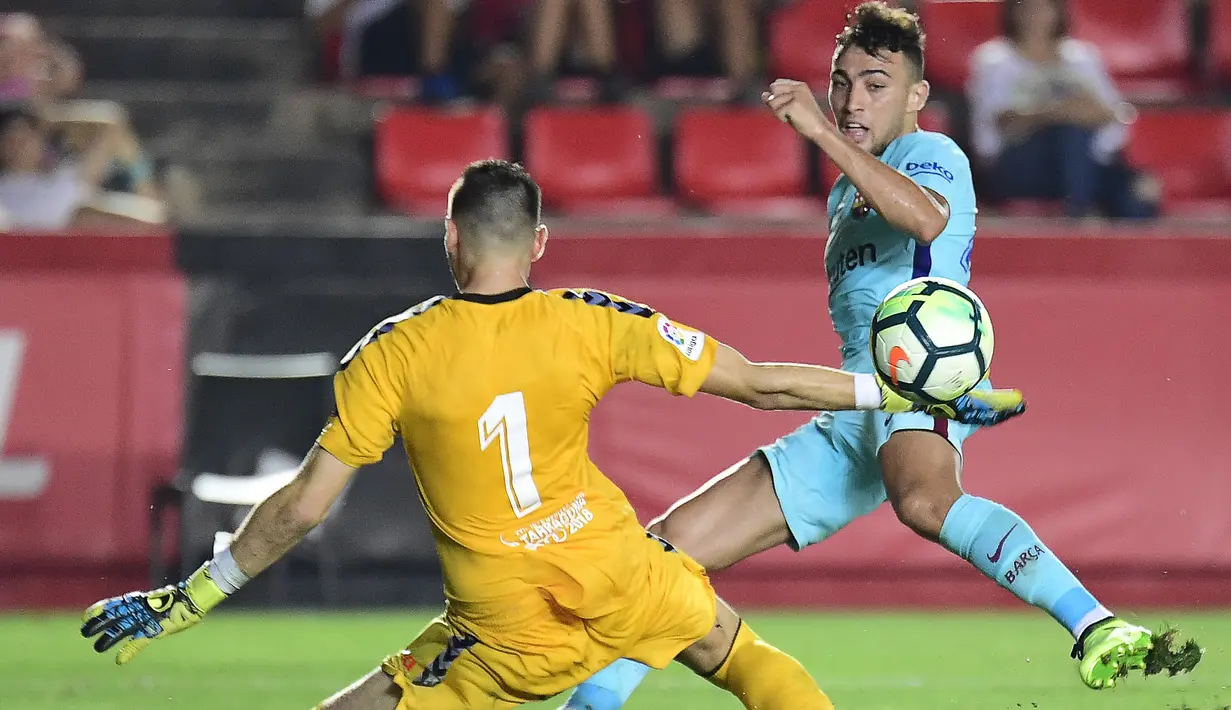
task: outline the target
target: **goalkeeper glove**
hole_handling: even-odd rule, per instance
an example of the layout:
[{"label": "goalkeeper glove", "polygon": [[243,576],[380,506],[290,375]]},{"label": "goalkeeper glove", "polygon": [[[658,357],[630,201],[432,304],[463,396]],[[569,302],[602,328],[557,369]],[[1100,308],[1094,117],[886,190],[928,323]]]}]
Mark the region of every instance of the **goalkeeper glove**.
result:
[{"label": "goalkeeper glove", "polygon": [[881,410],[890,413],[921,411],[933,416],[954,420],[960,423],[982,426],[993,426],[1024,413],[1026,406],[1021,391],[1014,389],[973,390],[950,403],[928,405],[911,402],[900,395],[877,376],[882,396]]},{"label": "goalkeeper glove", "polygon": [[208,562],[187,579],[175,585],[147,592],[133,592],[97,602],[84,612],[81,633],[86,639],[98,635],[93,648],[102,654],[123,640],[115,659],[118,665],[124,665],[130,661],[153,640],[163,638],[196,625],[207,612],[228,596],[209,575]]}]

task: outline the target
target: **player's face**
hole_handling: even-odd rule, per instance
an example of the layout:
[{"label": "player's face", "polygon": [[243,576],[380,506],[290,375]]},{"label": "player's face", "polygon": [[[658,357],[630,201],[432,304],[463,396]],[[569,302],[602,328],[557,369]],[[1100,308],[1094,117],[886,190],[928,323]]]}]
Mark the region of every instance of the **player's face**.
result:
[{"label": "player's face", "polygon": [[915,128],[917,115],[927,97],[927,82],[915,80],[912,69],[901,52],[883,52],[878,55],[872,55],[857,47],[850,47],[836,57],[831,75],[829,99],[835,122],[840,131],[863,149],[879,156],[894,139]]}]

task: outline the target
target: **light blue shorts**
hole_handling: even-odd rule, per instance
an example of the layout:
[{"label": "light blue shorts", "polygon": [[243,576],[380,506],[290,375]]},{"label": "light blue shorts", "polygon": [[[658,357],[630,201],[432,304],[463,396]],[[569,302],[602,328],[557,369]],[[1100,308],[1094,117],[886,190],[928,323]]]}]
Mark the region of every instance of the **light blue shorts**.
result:
[{"label": "light blue shorts", "polygon": [[905,430],[935,431],[946,438],[960,454],[963,442],[977,427],[915,413],[890,415],[879,411],[845,411],[822,414],[772,444],[761,448],[770,465],[777,496],[792,538],[789,543],[796,551],[826,539],[855,519],[871,512],[887,499],[878,458],[879,450],[893,432]]}]

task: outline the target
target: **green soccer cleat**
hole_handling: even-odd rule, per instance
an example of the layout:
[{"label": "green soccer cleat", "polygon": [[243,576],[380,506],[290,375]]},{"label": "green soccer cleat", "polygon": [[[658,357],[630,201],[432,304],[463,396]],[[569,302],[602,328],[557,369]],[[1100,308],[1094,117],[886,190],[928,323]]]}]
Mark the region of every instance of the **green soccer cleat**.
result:
[{"label": "green soccer cleat", "polygon": [[1145,670],[1147,657],[1154,646],[1152,631],[1117,618],[1113,618],[1098,625],[1086,633],[1083,641],[1074,646],[1072,657],[1079,659],[1079,674],[1084,683],[1091,689],[1099,690],[1114,687],[1118,678],[1125,677],[1131,670]]}]

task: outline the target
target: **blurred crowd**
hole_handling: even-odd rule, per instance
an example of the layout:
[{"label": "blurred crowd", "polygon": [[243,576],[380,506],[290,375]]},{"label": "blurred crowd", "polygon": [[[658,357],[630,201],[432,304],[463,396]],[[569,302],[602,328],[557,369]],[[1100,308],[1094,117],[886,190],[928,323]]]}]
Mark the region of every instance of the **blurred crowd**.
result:
[{"label": "blurred crowd", "polygon": [[636,82],[663,75],[722,76],[729,80],[733,99],[753,99],[759,94],[762,77],[758,75],[759,37],[762,17],[784,0],[470,0],[307,0],[306,11],[320,38],[324,76],[344,80],[367,76],[421,75],[421,100],[439,102],[471,96],[515,107],[551,100],[557,76],[584,74],[596,79],[600,101],[621,101]]},{"label": "blurred crowd", "polygon": [[[772,14],[788,6],[824,0],[306,0],[305,14],[313,30],[320,80],[345,86],[413,77],[416,100],[429,105],[473,101],[494,102],[516,117],[534,106],[577,97],[560,95],[563,86],[584,86],[583,100],[602,103],[628,101],[663,79],[695,79],[712,90],[690,99],[754,105],[766,80],[766,26]],[[982,200],[989,206],[1023,200],[1050,202],[1071,217],[1150,218],[1158,213],[1159,185],[1125,160],[1126,128],[1136,110],[1123,99],[1094,45],[1068,36],[1065,0],[1007,0],[999,36],[974,50],[965,95],[957,98],[962,119],[953,128],[977,167]],[[0,228],[52,231],[75,227],[160,224],[168,217],[156,169],[121,104],[79,98],[88,71],[72,47],[56,39],[31,14],[0,14]]]},{"label": "blurred crowd", "polygon": [[111,102],[76,99],[86,72],[73,48],[48,35],[35,16],[24,14],[0,15],[0,229],[54,232],[72,228],[115,227],[123,228],[162,223],[166,218],[152,164],[145,155],[122,106]]},{"label": "blurred crowd", "polygon": [[[770,14],[799,0],[307,0],[306,12],[318,36],[323,79],[351,84],[393,76],[418,76],[420,102],[431,104],[471,99],[496,102],[515,115],[533,106],[552,101],[561,76],[585,76],[597,88],[593,100],[612,103],[664,77],[710,77],[723,87],[718,94],[731,103],[755,103],[765,83],[765,25]],[[1067,36],[1064,0],[1011,0],[1005,3],[1002,36],[979,47],[971,58],[971,78],[963,102],[968,121],[958,138],[975,160],[983,194],[989,205],[1017,200],[1052,201],[1071,217],[1147,218],[1158,213],[1159,188],[1154,181],[1132,169],[1123,156],[1127,123],[1133,119],[1134,108],[1123,100],[1093,45]]]}]

